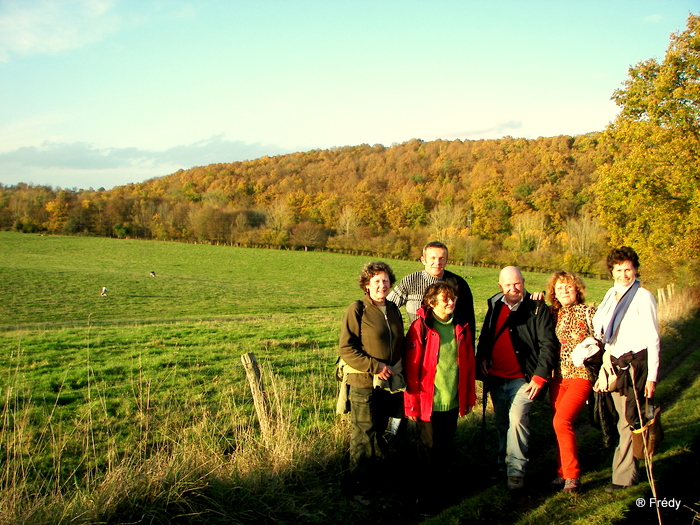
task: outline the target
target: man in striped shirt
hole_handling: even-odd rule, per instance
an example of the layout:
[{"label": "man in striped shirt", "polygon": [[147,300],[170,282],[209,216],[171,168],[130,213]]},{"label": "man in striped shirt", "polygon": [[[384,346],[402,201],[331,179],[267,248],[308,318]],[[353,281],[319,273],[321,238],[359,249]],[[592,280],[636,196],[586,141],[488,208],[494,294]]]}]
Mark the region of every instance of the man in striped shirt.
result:
[{"label": "man in striped shirt", "polygon": [[472,292],[466,281],[461,277],[444,269],[448,258],[448,250],[446,245],[440,242],[435,241],[427,244],[423,249],[421,262],[424,266],[424,270],[407,275],[399,282],[387,296],[387,300],[394,302],[398,307],[405,306],[411,324],[417,317],[416,312],[421,306],[424,294],[429,286],[439,281],[445,281],[457,290],[458,297],[455,314],[467,321],[473,338],[475,331],[475,317]]}]

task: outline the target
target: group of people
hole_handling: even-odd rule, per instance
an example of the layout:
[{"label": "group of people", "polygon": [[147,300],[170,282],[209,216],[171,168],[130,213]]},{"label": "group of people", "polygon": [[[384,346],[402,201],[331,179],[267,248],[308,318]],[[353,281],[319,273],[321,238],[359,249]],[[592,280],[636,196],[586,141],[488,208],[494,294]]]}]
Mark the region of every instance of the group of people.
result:
[{"label": "group of people", "polygon": [[[341,382],[338,411],[350,413],[350,471],[359,481],[377,475],[388,452],[388,443],[406,419],[415,425],[421,448],[433,469],[449,465],[459,417],[469,414],[476,404],[476,379],[483,381],[483,394],[491,396],[498,439],[497,468],[511,490],[523,489],[530,437],[529,412],[535,400],[542,398],[549,389],[557,447],[558,472],[551,485],[568,492],[579,492],[581,474],[573,423],[594,391],[602,411],[608,406],[608,421],[614,421],[619,437],[613,460],[612,482],[605,490],[612,493],[638,483],[638,464],[632,452],[632,428],[639,424],[638,399],[653,398],[658,374],[660,348],[655,298],[638,281],[639,258],[629,246],[612,250],[606,261],[614,282],[598,309],[585,303],[585,287],[579,276],[567,271],[556,271],[549,280],[546,292],[527,293],[523,275],[516,266],[501,269],[498,284],[501,291],[489,299],[485,319],[476,344],[473,298],[467,281],[445,269],[449,251],[443,243],[433,241],[424,247],[421,261],[425,270],[407,275],[392,290],[396,277],[387,263],[373,262],[364,266],[358,283],[365,296],[349,306],[343,316],[339,348],[338,378]],[[404,304],[411,323],[405,334],[400,309]]]}]

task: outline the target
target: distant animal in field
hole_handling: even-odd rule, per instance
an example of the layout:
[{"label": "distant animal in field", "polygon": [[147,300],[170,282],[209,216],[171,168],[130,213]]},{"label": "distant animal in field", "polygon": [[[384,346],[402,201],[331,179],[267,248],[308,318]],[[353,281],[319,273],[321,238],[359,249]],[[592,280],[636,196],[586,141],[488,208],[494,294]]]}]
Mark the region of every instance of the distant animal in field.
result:
[{"label": "distant animal in field", "polygon": [[101,293],[99,294],[103,297],[106,297],[108,292],[107,288],[103,286],[101,289]]},{"label": "distant animal in field", "polygon": [[149,277],[156,277],[156,275],[155,271],[151,271]]}]

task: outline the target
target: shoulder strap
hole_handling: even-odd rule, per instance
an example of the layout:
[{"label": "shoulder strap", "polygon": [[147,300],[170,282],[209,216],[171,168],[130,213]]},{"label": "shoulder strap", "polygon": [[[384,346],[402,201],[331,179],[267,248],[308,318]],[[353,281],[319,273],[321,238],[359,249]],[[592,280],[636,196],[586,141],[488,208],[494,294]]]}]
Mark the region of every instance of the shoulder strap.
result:
[{"label": "shoulder strap", "polygon": [[616,336],[621,322],[631,302],[640,286],[640,280],[636,280],[620,299],[615,308],[609,324],[604,333],[604,343],[612,343]]},{"label": "shoulder strap", "polygon": [[[365,308],[364,302],[361,300],[356,300],[356,313],[357,317],[356,317],[358,325],[358,331],[359,331],[358,335],[361,339],[361,323]],[[341,366],[345,364],[341,357],[339,355],[336,361],[336,365]]]},{"label": "shoulder strap", "polygon": [[506,319],[503,324],[500,328],[497,333],[496,332],[492,341],[493,345],[503,333],[507,327],[508,326],[507,319]]}]

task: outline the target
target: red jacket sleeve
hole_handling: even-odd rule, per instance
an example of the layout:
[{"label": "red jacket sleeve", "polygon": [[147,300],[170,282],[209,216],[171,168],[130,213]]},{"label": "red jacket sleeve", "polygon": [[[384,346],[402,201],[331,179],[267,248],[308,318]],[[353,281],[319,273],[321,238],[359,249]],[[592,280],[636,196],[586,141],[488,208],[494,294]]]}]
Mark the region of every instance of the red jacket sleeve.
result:
[{"label": "red jacket sleeve", "polygon": [[405,416],[410,417],[419,417],[421,413],[420,406],[420,388],[421,372],[424,350],[424,342],[422,339],[423,325],[423,321],[420,317],[412,323],[406,337],[406,348],[403,367],[407,386],[404,395]]}]

